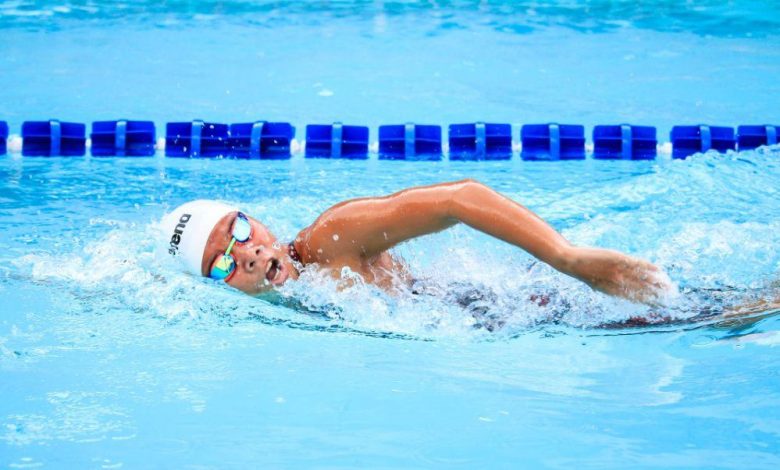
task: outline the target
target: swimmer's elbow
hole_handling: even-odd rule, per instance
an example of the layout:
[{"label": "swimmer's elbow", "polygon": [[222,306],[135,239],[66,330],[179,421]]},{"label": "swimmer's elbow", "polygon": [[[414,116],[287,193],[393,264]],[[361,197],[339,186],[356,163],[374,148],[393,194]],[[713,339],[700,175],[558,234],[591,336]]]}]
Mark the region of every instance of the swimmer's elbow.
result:
[{"label": "swimmer's elbow", "polygon": [[491,191],[489,187],[474,179],[470,178],[466,178],[449,184],[449,188],[446,214],[447,218],[455,222],[462,222],[464,209],[483,199],[484,193]]},{"label": "swimmer's elbow", "polygon": [[454,183],[458,188],[460,190],[472,189],[470,190],[478,189],[482,189],[487,188],[487,186],[475,179],[471,178],[464,178],[466,179],[459,180]]}]

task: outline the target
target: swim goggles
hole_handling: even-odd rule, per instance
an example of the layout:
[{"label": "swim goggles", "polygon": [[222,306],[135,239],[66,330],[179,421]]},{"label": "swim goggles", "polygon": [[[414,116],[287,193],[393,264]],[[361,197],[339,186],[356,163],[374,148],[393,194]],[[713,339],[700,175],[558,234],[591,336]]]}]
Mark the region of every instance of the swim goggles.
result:
[{"label": "swim goggles", "polygon": [[231,251],[236,242],[242,243],[247,241],[251,236],[252,232],[251,225],[246,215],[239,211],[232,227],[232,238],[224,254],[220,256],[211,269],[209,276],[212,279],[228,281],[230,277],[234,274],[236,266],[235,258],[231,255]]}]

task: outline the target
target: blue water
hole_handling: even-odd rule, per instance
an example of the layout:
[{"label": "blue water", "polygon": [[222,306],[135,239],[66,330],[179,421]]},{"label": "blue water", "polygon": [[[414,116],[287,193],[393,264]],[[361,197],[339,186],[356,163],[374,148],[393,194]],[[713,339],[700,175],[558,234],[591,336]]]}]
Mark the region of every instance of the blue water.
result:
[{"label": "blue water", "polygon": [[[724,290],[720,303],[733,304],[774,296],[780,272],[780,148],[739,153],[699,155],[685,161],[530,163],[435,163],[308,161],[298,156],[282,162],[145,159],[26,159],[14,154],[0,160],[0,466],[15,468],[573,468],[778,468],[780,461],[780,315],[767,308],[739,321],[686,321],[716,301],[702,289]],[[367,125],[413,121],[443,124],[474,121],[656,124],[662,138],[673,124],[706,122],[727,125],[780,122],[780,15],[770,2],[659,2],[637,6],[630,2],[440,2],[435,4],[340,2],[301,4],[234,2],[12,2],[0,2],[0,116],[16,130],[24,119],[82,120],[149,117],[158,123],[199,117],[218,121],[285,120],[298,125],[336,120]],[[344,293],[313,271],[280,292],[318,313],[271,304],[177,272],[159,259],[156,224],[165,211],[191,198],[219,198],[239,205],[287,240],[332,204],[346,198],[387,193],[404,187],[467,177],[479,179],[538,212],[574,242],[623,250],[661,265],[686,294],[666,311],[679,325],[605,330],[604,325],[652,315],[646,308],[603,296],[539,264],[523,253],[462,226],[397,248],[416,274],[448,286],[470,284],[495,295],[487,307],[507,323],[493,333],[476,327],[472,314],[440,296],[389,296],[360,283]],[[542,308],[524,300],[536,292],[553,292],[557,301]]]}]

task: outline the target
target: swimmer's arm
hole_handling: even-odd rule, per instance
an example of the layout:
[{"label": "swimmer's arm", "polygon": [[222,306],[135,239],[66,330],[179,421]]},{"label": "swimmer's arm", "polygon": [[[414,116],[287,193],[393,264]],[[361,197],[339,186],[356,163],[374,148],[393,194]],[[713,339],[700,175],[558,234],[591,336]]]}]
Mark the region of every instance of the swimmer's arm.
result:
[{"label": "swimmer's arm", "polygon": [[443,230],[460,222],[526,250],[535,257],[563,271],[571,256],[571,245],[555,230],[530,210],[476,181],[468,179],[462,181],[410,188],[384,197],[355,199],[338,204],[327,211],[307,230],[319,249],[348,250],[358,250],[362,256],[371,257],[409,239]]},{"label": "swimmer's arm", "polygon": [[651,264],[614,251],[591,248],[575,247],[541,218],[525,207],[478,182],[469,179],[455,182],[412,188],[385,197],[358,199],[344,202],[328,210],[305,232],[310,246],[315,246],[325,256],[336,256],[351,252],[365,258],[374,256],[406,240],[445,229],[460,222],[523,249],[559,271],[588,283],[592,287],[607,293],[650,303],[657,295],[658,289],[665,279],[660,270]]},{"label": "swimmer's arm", "polygon": [[665,297],[673,290],[671,282],[666,274],[653,264],[613,250],[574,246],[539,216],[520,204],[473,180],[465,180],[455,194],[449,212],[451,217],[474,228],[525,250],[535,257],[563,273],[573,277],[604,293],[650,304],[662,303]]},{"label": "swimmer's arm", "polygon": [[328,263],[345,258],[371,258],[409,239],[443,230],[456,224],[458,220],[450,216],[449,207],[455,193],[463,182],[457,182],[410,188],[387,196],[353,199],[337,204],[326,211],[310,226],[302,231],[297,238],[297,244],[302,245],[304,261],[309,262]]}]

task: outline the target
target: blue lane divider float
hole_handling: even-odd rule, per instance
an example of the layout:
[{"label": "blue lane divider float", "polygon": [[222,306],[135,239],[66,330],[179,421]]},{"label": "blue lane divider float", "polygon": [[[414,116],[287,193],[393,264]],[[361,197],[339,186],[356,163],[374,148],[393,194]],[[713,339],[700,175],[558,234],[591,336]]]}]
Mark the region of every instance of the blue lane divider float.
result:
[{"label": "blue lane divider float", "polygon": [[84,156],[86,152],[86,125],[81,123],[61,122],[57,120],[47,121],[25,121],[22,126],[22,135],[23,143],[22,156]]},{"label": "blue lane divider float", "polygon": [[511,124],[475,122],[475,123],[449,125],[448,131],[449,135],[449,159],[462,161],[497,160],[509,160],[512,155],[512,135]]},{"label": "blue lane divider float", "polygon": [[235,123],[230,125],[228,144],[230,157],[248,159],[289,159],[291,155],[291,143],[295,135],[295,129],[290,123],[282,122],[275,122],[258,121],[251,123]]},{"label": "blue lane divider float", "polygon": [[7,152],[7,140],[9,132],[8,125],[6,121],[0,121],[0,155],[5,155]]},{"label": "blue lane divider float", "polygon": [[141,121],[118,120],[114,121],[96,121],[92,123],[91,142],[91,154],[98,157],[105,156],[153,156],[155,152],[155,145],[156,137],[155,126],[152,121]]},{"label": "blue lane divider float", "polygon": [[677,159],[683,159],[698,152],[706,152],[710,150],[715,150],[719,152],[725,152],[729,150],[735,150],[736,144],[734,129],[729,127],[702,125],[696,126],[674,126],[670,133],[670,139],[673,147],[672,158]]},{"label": "blue lane divider float", "polygon": [[738,147],[740,151],[754,149],[766,145],[776,145],[778,142],[778,130],[780,126],[768,125],[743,125],[738,127],[737,131]]},{"label": "blue lane divider float", "polygon": [[655,159],[657,154],[657,145],[656,128],[651,126],[638,126],[624,124],[620,125],[596,125],[593,130],[593,158],[598,159],[648,160]]},{"label": "blue lane divider float", "polygon": [[[219,124],[195,120],[191,122],[168,123],[166,127],[166,157],[228,157],[250,159],[289,159],[294,147],[295,127],[289,123],[260,121],[249,123]],[[690,126],[675,126],[670,133],[673,159],[682,159],[699,152],[737,150],[751,150],[762,146],[778,144],[778,125],[742,125],[737,128],[703,125]],[[512,125],[477,122],[449,125],[449,160],[506,160],[512,157]],[[524,124],[520,132],[523,160],[580,160],[586,158],[584,125]],[[384,125],[379,127],[378,158],[384,160],[442,160],[442,126],[408,123],[401,125]],[[154,122],[119,120],[92,122],[92,156],[151,156],[155,154],[156,135]],[[24,122],[22,126],[22,154],[26,156],[83,156],[86,152],[85,124],[51,120]],[[595,126],[593,130],[593,159],[653,160],[657,155],[656,127],[622,124]],[[365,126],[347,126],[337,123],[326,125],[309,125],[306,129],[306,158],[324,158],[368,159],[369,128]],[[0,155],[7,153],[9,130],[6,121],[0,121]]]},{"label": "blue lane divider float", "polygon": [[228,152],[228,145],[229,129],[227,124],[205,122],[201,120],[195,120],[191,122],[182,122],[166,123],[166,139],[165,156],[170,157],[178,157],[209,158],[226,156]]},{"label": "blue lane divider float", "polygon": [[404,160],[437,161],[442,159],[442,147],[441,126],[435,125],[422,125],[411,123],[403,125],[383,125],[379,127],[378,158],[382,160]]},{"label": "blue lane divider float", "polygon": [[580,160],[585,159],[585,144],[584,125],[570,125],[551,123],[549,124],[533,124],[523,125],[521,129],[521,141],[522,145],[521,158],[525,160]]},{"label": "blue lane divider float", "polygon": [[369,128],[365,126],[342,125],[339,121],[331,125],[306,125],[306,139],[305,154],[306,158],[324,158],[367,159],[368,155]]}]

